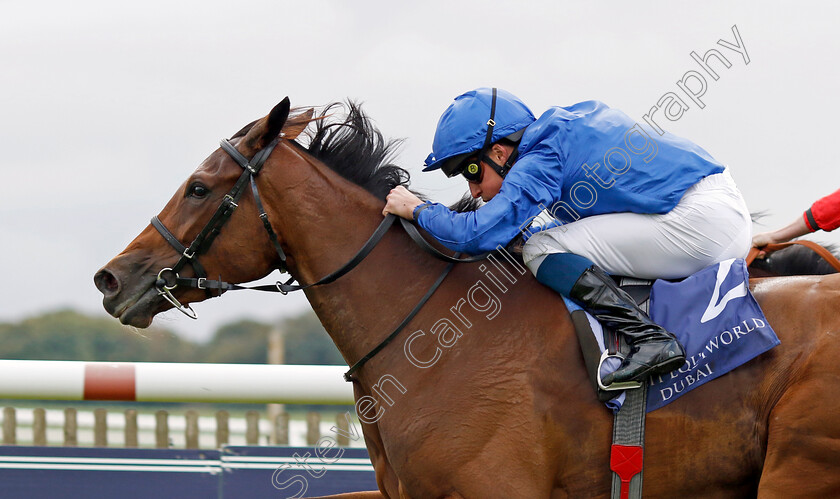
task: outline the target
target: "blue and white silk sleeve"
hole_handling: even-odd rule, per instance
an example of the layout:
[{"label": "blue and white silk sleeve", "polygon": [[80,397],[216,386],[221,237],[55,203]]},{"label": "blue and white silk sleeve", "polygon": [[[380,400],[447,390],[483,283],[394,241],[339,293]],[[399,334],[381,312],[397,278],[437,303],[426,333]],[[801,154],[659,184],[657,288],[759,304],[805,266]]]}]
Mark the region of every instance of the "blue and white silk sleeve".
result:
[{"label": "blue and white silk sleeve", "polygon": [[453,250],[471,254],[477,254],[495,249],[499,245],[504,246],[531,223],[536,216],[551,203],[554,197],[549,187],[542,181],[536,181],[534,176],[528,174],[524,165],[517,164],[505,180],[499,193],[476,211],[457,213],[440,204],[435,203],[417,213],[417,223],[445,246]]}]

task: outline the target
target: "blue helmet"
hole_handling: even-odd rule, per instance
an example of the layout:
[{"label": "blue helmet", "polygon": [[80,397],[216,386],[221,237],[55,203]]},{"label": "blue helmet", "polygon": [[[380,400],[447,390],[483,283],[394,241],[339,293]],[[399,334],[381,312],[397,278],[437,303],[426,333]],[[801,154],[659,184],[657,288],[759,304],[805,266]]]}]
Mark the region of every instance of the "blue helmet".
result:
[{"label": "blue helmet", "polygon": [[433,152],[426,158],[424,172],[442,168],[447,177],[458,173],[453,170],[468,154],[488,148],[492,143],[515,134],[512,139],[516,141],[521,137],[521,131],[536,120],[528,107],[518,98],[505,90],[483,87],[465,93],[455,98],[439,120],[433,142]]}]

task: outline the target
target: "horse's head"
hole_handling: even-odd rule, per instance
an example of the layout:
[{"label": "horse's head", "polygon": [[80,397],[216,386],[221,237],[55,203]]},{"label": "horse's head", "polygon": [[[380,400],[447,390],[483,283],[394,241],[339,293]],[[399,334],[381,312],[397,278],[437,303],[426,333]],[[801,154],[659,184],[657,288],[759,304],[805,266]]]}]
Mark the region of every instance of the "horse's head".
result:
[{"label": "horse's head", "polygon": [[252,191],[251,178],[266,192],[274,190],[267,175],[258,175],[263,161],[270,170],[291,157],[301,158],[287,141],[294,140],[311,120],[311,111],[289,119],[290,105],[287,97],[265,117],[246,127],[225,146],[213,152],[179,188],[155,220],[130,243],[126,249],[95,274],[94,282],[104,296],[103,304],[107,311],[123,323],[146,328],[155,315],[174,306],[203,300],[217,293],[207,290],[176,285],[176,276],[225,280],[238,283],[261,278],[282,265],[282,259],[266,232]]}]

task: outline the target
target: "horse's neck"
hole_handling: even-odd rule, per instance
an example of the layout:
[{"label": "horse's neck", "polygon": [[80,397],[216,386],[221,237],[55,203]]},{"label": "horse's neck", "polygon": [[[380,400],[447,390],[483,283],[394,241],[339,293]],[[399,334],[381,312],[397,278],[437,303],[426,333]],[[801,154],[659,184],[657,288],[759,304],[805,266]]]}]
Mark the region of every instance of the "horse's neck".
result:
[{"label": "horse's neck", "polygon": [[[469,334],[459,341],[464,345],[460,351],[478,355],[494,350],[500,360],[515,350],[533,358],[550,345],[559,365],[574,365],[579,353],[568,344],[576,342],[568,315],[559,296],[534,281],[520,265],[518,270],[508,266],[506,272],[514,284],[491,266],[462,266],[458,265],[436,293],[430,305],[423,308],[413,323],[423,324],[426,331],[440,320],[450,317],[452,324],[462,324],[452,314],[468,314],[476,329],[492,335]],[[348,364],[354,364],[389,335],[420,300],[447,264],[431,257],[418,248],[400,227],[392,227],[377,246],[356,268],[332,283],[305,290],[312,307]],[[321,164],[309,160],[310,166],[298,164],[294,175],[285,164],[284,185],[277,186],[270,219],[277,224],[289,254],[289,268],[301,283],[311,283],[340,268],[359,250],[381,222],[384,202]],[[385,372],[401,378],[401,370],[418,370],[405,357],[391,353],[374,358],[360,376],[374,382]],[[503,318],[490,321],[497,313],[471,301],[472,291],[482,300],[479,284],[496,295],[494,299],[507,310]],[[431,332],[424,342],[415,342],[415,352],[431,356],[435,345]],[[494,283],[504,281],[505,291],[499,290]],[[517,344],[521,338],[530,338],[525,346]]]},{"label": "horse's neck", "polygon": [[[397,227],[392,227],[377,246],[356,268],[332,283],[310,288],[305,291],[313,309],[348,363],[354,363],[386,336],[411,306],[408,302],[417,301],[442,264],[432,263],[431,270],[428,260],[421,256],[419,260],[410,256],[420,253]],[[268,216],[276,221],[289,253],[289,268],[302,284],[314,282],[346,264],[364,244],[382,220],[381,210],[384,204],[362,188],[344,179],[323,165],[314,164],[311,172],[291,188],[279,189],[284,198]]]}]

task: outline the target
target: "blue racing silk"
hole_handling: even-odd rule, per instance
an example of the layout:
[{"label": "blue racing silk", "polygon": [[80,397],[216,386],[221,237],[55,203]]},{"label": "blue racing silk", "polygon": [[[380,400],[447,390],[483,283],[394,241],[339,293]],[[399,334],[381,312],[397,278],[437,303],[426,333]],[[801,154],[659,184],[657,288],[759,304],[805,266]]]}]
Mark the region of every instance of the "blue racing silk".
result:
[{"label": "blue racing silk", "polygon": [[417,214],[417,223],[449,249],[475,255],[505,245],[530,224],[537,215],[545,209],[560,223],[568,223],[581,218],[607,213],[630,212],[645,214],[663,214],[674,208],[686,190],[704,177],[724,171],[724,166],[694,143],[666,132],[660,136],[635,122],[625,114],[598,101],[586,101],[567,107],[552,107],[526,129],[519,146],[519,157],[505,178],[499,193],[474,212],[457,213],[436,202]]}]

